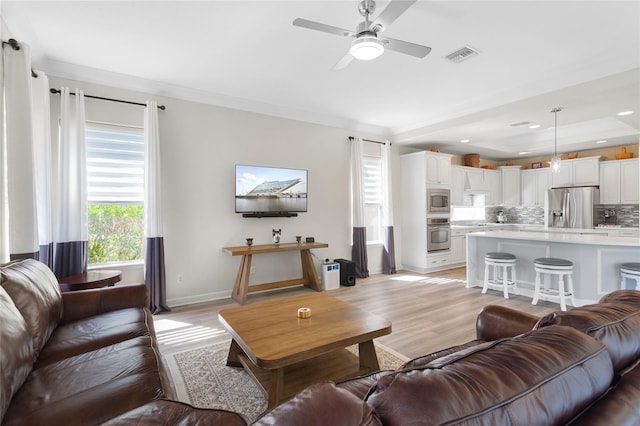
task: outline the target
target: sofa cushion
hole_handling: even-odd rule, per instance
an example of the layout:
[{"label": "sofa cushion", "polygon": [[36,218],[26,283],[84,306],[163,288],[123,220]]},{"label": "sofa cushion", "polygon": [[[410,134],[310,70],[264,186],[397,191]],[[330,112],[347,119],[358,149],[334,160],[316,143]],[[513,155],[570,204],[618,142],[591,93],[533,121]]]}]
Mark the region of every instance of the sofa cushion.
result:
[{"label": "sofa cushion", "polygon": [[0,284],[10,296],[26,322],[27,328],[33,341],[34,355],[34,361],[61,319],[63,314],[63,309],[60,290],[56,277],[47,266],[40,262],[32,259],[26,259],[10,263],[0,268]]},{"label": "sofa cushion", "polygon": [[103,424],[103,426],[128,426],[132,425],[143,426],[163,426],[167,425],[182,426],[202,426],[206,425],[217,426],[242,426],[247,424],[241,415],[230,411],[215,409],[197,409],[190,405],[181,402],[166,400],[158,400],[146,404],[133,410],[127,412]]},{"label": "sofa cushion", "polygon": [[32,371],[21,388],[15,395],[5,417],[3,426],[18,424],[53,424],[77,425],[98,424],[159,398],[165,397],[161,371],[161,358],[151,337],[143,336],[56,362]]},{"label": "sofa cushion", "polygon": [[574,426],[601,426],[624,425],[636,425],[640,424],[640,387],[640,367],[636,367],[620,378],[618,382],[604,397],[599,400],[570,425]]},{"label": "sofa cushion", "polygon": [[337,387],[348,391],[359,399],[364,399],[368,393],[372,386],[374,386],[382,376],[392,373],[394,370],[380,370],[364,375],[355,378],[349,379],[336,383]]},{"label": "sofa cushion", "polygon": [[536,329],[547,327],[551,325],[560,325],[569,326],[590,335],[604,344],[609,352],[613,363],[615,372],[619,373],[633,364],[640,356],[640,309],[630,304],[612,303],[601,303],[574,308],[568,311],[561,311],[552,313],[541,318],[536,325]]},{"label": "sofa cushion", "polygon": [[154,335],[153,326],[153,320],[149,311],[143,308],[130,308],[109,312],[58,326],[49,339],[35,364],[36,369],[54,362],[88,352],[136,337]]},{"label": "sofa cushion", "polygon": [[25,381],[33,366],[33,351],[32,340],[24,320],[14,303],[4,289],[0,286],[0,387],[0,424],[13,396]]},{"label": "sofa cushion", "polygon": [[599,303],[621,303],[633,305],[640,308],[640,291],[636,290],[618,290],[608,294],[604,296],[600,299]]},{"label": "sofa cushion", "polygon": [[261,426],[272,425],[284,426],[315,425],[348,426],[356,426],[381,425],[380,420],[370,406],[347,391],[336,387],[332,382],[322,382],[311,386],[297,394],[289,400],[268,411],[252,424]]},{"label": "sofa cushion", "polygon": [[384,425],[429,424],[497,424],[564,425],[606,391],[612,381],[613,373],[609,355],[601,343],[574,329],[567,327],[549,327],[511,338],[481,344],[436,360],[421,368],[401,370],[381,378],[366,399],[375,409]]}]

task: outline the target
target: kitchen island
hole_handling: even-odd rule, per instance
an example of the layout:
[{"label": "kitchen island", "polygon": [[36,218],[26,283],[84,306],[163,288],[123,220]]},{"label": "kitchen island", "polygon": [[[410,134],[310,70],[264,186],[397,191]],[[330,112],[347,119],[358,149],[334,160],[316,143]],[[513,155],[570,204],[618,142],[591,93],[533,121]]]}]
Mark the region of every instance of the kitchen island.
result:
[{"label": "kitchen island", "polygon": [[581,305],[595,303],[604,295],[620,288],[620,264],[628,262],[640,262],[640,238],[623,238],[594,234],[587,234],[515,231],[494,231],[490,232],[476,232],[467,234],[467,287],[483,287],[484,273],[484,255],[488,252],[506,252],[514,254],[517,258],[516,270],[517,274],[517,287],[514,293],[532,297],[535,279],[533,262],[535,258],[554,257],[569,260],[574,263],[573,278],[576,304]]}]

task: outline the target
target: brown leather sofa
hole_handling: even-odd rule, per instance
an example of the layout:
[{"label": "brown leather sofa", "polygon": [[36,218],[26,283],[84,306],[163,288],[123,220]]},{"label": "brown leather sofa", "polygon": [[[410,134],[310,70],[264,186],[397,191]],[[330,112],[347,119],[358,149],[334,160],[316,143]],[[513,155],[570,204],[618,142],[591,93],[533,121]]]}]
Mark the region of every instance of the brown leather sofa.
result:
[{"label": "brown leather sofa", "polygon": [[[586,425],[640,425],[640,291],[622,290],[607,295],[597,304],[554,313],[540,318],[499,306],[488,306],[479,315],[476,322],[477,340],[412,360],[396,371],[383,371],[337,384],[325,383],[315,385],[269,411],[256,421],[257,425],[339,424],[350,425]],[[340,409],[333,409],[336,400],[340,401]]]},{"label": "brown leather sofa", "polygon": [[56,278],[44,264],[33,260],[23,260],[0,267],[0,422],[4,425],[52,425],[137,424],[177,424],[246,425],[245,420],[238,414],[221,410],[201,410],[172,400],[173,391],[158,348],[151,314],[147,307],[147,290],[145,285],[120,286],[66,293],[61,293]]},{"label": "brown leather sofa", "polygon": [[[315,384],[263,415],[255,425],[410,425],[425,424],[502,425],[599,425],[640,424],[640,291],[618,291],[604,297],[600,303],[538,318],[499,306],[488,306],[477,316],[477,340],[411,360],[397,371],[382,371],[336,384],[328,382]],[[20,261],[0,268],[0,417],[3,425],[29,424],[190,425],[234,425],[247,423],[240,415],[220,410],[202,410],[171,400],[173,394],[158,350],[145,286],[124,286],[60,294],[55,277],[38,261]]]}]

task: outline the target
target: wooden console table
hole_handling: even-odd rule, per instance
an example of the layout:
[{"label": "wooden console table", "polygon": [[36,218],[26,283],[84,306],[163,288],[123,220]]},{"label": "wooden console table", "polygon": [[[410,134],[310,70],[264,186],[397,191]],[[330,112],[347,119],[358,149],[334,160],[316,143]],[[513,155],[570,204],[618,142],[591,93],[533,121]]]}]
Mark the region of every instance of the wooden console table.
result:
[{"label": "wooden console table", "polygon": [[[222,249],[233,256],[243,255],[239,268],[232,294],[232,298],[240,304],[246,304],[248,293],[303,284],[317,291],[322,291],[321,283],[314,265],[310,250],[320,248],[326,248],[329,244],[316,242],[314,243],[291,243],[228,247]],[[303,277],[296,279],[253,285],[249,285],[252,255],[257,254],[274,253],[292,251],[300,251]]]}]

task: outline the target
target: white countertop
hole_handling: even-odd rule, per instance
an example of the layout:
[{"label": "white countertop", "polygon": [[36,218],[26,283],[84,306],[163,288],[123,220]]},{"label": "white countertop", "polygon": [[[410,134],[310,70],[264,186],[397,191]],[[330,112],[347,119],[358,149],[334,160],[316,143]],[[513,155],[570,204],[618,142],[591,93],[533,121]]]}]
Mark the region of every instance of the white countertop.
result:
[{"label": "white countertop", "polygon": [[623,238],[611,236],[595,234],[585,234],[562,232],[539,232],[517,231],[494,231],[486,232],[482,231],[468,234],[466,236],[478,237],[497,238],[523,240],[565,243],[589,245],[602,245],[626,247],[640,247],[640,237],[627,237]]}]

